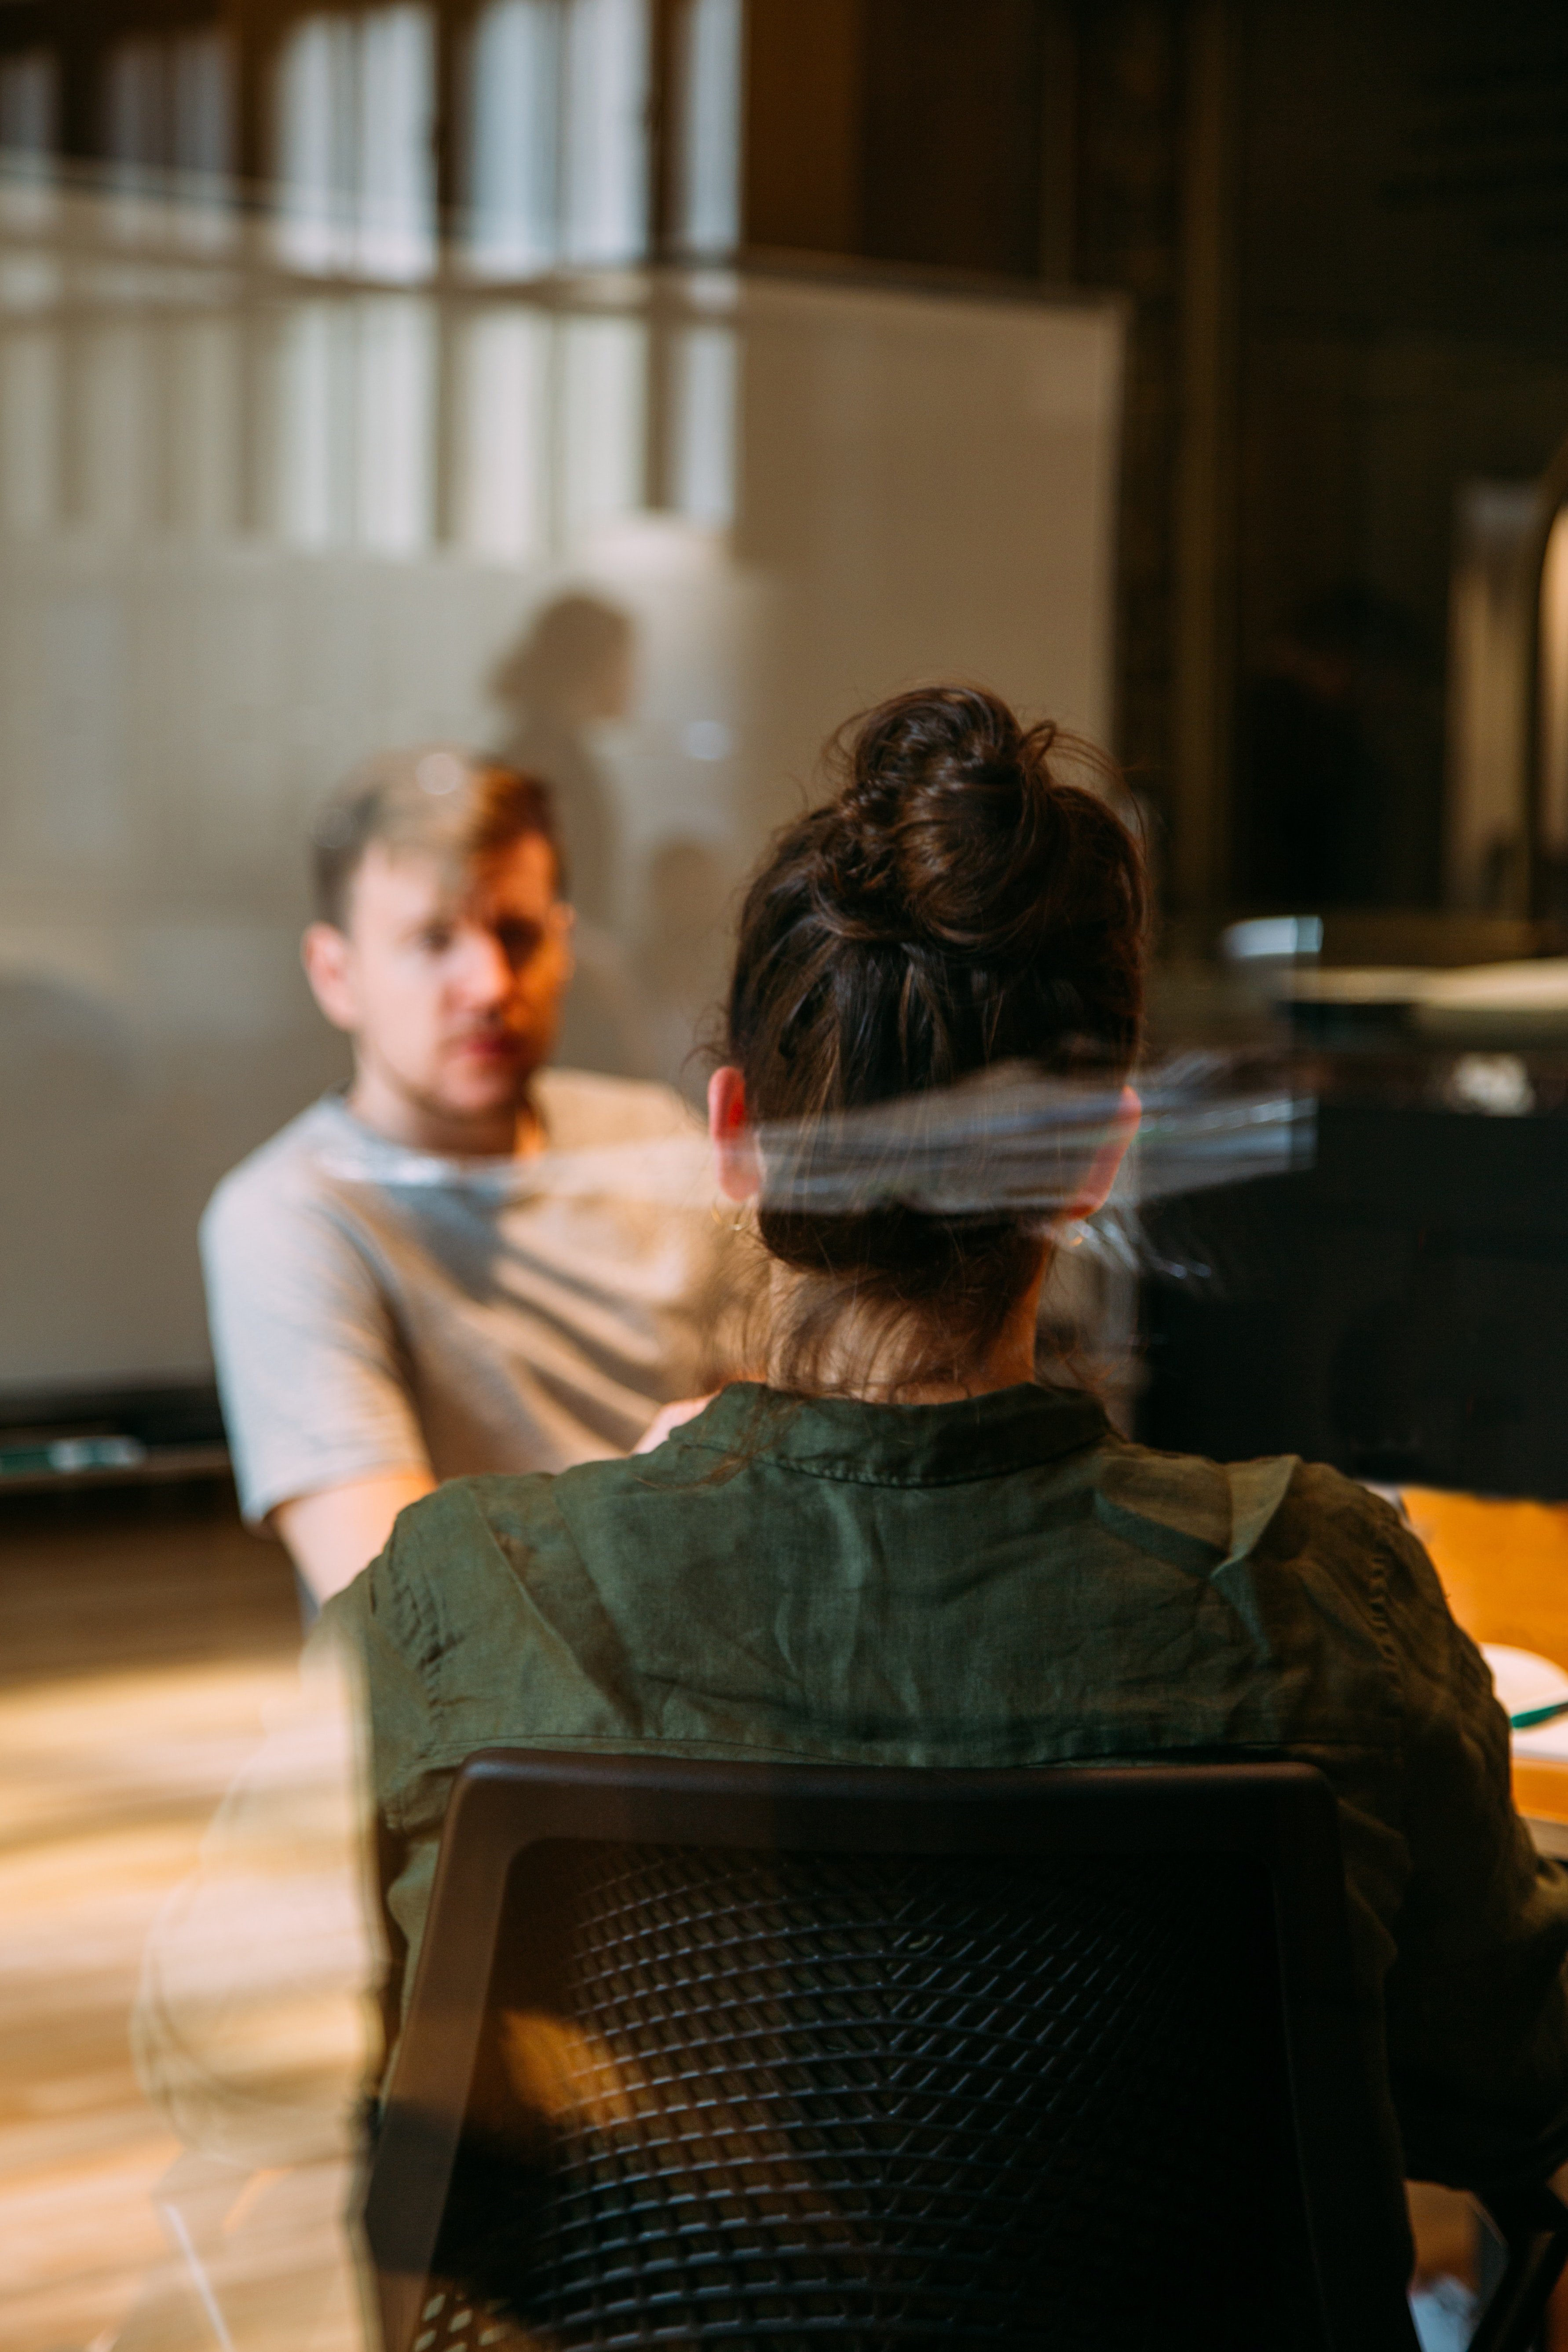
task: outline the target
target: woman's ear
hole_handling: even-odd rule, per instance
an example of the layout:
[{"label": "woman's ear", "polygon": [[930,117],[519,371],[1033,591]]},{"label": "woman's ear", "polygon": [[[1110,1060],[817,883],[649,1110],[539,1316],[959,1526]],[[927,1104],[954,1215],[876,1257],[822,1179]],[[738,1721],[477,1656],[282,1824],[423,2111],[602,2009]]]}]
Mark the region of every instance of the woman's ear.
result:
[{"label": "woman's ear", "polygon": [[755,1200],[761,1190],[761,1173],[752,1130],[748,1118],[743,1078],[740,1071],[730,1065],[716,1069],[710,1080],[708,1095],[710,1132],[714,1150],[717,1179],[720,1192],[735,1202]]},{"label": "woman's ear", "polygon": [[1108,1199],[1122,1161],[1140,1124],[1142,1106],[1131,1086],[1123,1086],[1116,1110],[1112,1114],[1109,1131],[1091,1161],[1079,1192],[1066,1213],[1068,1221],[1079,1220],[1093,1214]]}]

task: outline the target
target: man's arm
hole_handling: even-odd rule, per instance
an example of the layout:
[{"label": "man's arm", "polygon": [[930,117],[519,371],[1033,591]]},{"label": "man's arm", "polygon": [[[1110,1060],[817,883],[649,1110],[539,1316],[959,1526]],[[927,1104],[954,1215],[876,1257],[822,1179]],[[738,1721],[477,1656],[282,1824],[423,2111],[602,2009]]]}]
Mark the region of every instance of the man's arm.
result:
[{"label": "man's arm", "polygon": [[278,1182],[266,1169],[246,1168],[221,1185],[203,1221],[201,1239],[216,1365],[244,1516],[283,1539],[307,1585],[320,1601],[345,1586],[381,1548],[399,1510],[436,1484],[409,1385],[409,1371],[376,1267],[344,1203],[310,1192],[296,1173]]},{"label": "man's arm", "polygon": [[383,1549],[398,1513],[406,1506],[434,1489],[436,1482],[427,1469],[414,1466],[383,1473],[282,1502],[270,1514],[270,1523],[289,1550],[301,1576],[319,1603],[345,1587]]}]

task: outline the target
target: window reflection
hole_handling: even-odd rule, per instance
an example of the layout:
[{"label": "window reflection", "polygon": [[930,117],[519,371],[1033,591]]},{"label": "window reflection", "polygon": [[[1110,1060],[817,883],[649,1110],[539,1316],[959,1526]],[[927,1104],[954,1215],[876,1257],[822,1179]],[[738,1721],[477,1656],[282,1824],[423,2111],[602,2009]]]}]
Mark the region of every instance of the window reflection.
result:
[{"label": "window reflection", "polygon": [[18,330],[0,342],[0,509],[7,532],[32,533],[46,530],[57,520],[59,502],[59,347],[58,335],[47,330]]},{"label": "window reflection", "polygon": [[492,0],[478,18],[469,47],[468,193],[468,261],[476,271],[490,278],[534,275],[556,267],[626,261],[644,251],[648,226],[647,124],[650,48],[647,0]]},{"label": "window reflection", "polygon": [[743,17],[742,0],[687,0],[676,21],[679,127],[675,161],[675,236],[679,248],[691,256],[725,255],[740,243],[740,140]]},{"label": "window reflection", "polygon": [[712,527],[726,527],[734,520],[737,404],[737,344],[731,330],[704,325],[678,331],[671,339],[670,460],[672,506],[690,520]]},{"label": "window reflection", "polygon": [[302,549],[358,546],[384,555],[412,555],[428,545],[433,534],[436,347],[434,318],[426,304],[412,297],[384,296],[344,302],[323,299],[293,306],[279,341],[278,433],[278,526],[285,542]]},{"label": "window reflection", "polygon": [[[132,248],[115,225],[121,196],[62,184],[48,216],[6,224],[0,260],[0,598],[7,614],[0,717],[0,967],[81,993],[125,1034],[129,1091],[78,1098],[47,1134],[25,1124],[1,1158],[8,1378],[94,1381],[199,1364],[205,1339],[188,1234],[210,1183],[340,1070],[297,972],[305,836],[322,786],[378,742],[522,743],[572,803],[582,954],[565,1060],[694,1087],[691,1027],[719,983],[724,910],[737,877],[830,723],[870,681],[944,658],[994,665],[1014,691],[1100,723],[1108,599],[1080,585],[1106,546],[1118,326],[1110,313],[970,304],[957,335],[951,305],[699,271],[561,276],[532,290],[448,282],[442,289],[276,268],[278,216],[221,255],[186,245],[184,182],[135,194],[148,231]],[[621,641],[561,706],[546,689],[569,682],[558,626],[590,603],[621,620]],[[868,490],[828,516],[812,487],[849,468]],[[1064,427],[1039,431],[1040,380],[1059,388]],[[597,806],[606,855],[584,845]]]},{"label": "window reflection", "polygon": [[[231,227],[226,202],[234,162],[231,47],[222,30],[209,28],[171,36],[140,35],[113,44],[104,62],[100,92],[101,142],[109,186],[120,198],[113,215],[117,234],[130,240],[160,234],[173,225],[179,241],[198,246],[222,242]],[[177,179],[184,202],[172,222],[162,205],[147,200],[167,194],[171,181]]]},{"label": "window reflection", "polygon": [[54,53],[41,47],[0,58],[0,216],[19,227],[47,217],[55,173],[55,154],[58,133],[58,65]]},{"label": "window reflection", "polygon": [[[563,560],[624,519],[660,507],[705,530],[727,530],[734,516],[739,397],[737,338],[732,327],[702,321],[655,326],[641,303],[633,314],[567,311],[506,299],[445,315],[422,294],[326,291],[247,315],[218,302],[118,317],[113,307],[68,326],[55,317],[45,257],[11,261],[0,274],[0,528],[7,536],[66,530],[116,541],[150,530],[218,540],[257,530],[301,551],[349,548],[408,558],[444,541],[476,558],[513,566]],[[3,307],[11,271],[28,271],[26,302]],[[664,387],[656,404],[649,380],[657,366]]]},{"label": "window reflection", "polygon": [[176,530],[210,539],[236,531],[243,520],[243,341],[237,320],[198,318],[173,323],[168,341],[165,401],[168,471],[167,523]]},{"label": "window reflection", "polygon": [[455,527],[458,542],[478,556],[519,563],[545,553],[550,539],[550,422],[552,396],[552,325],[539,312],[510,306],[481,312],[464,324],[459,348],[457,477]]},{"label": "window reflection", "polygon": [[1568,509],[1559,510],[1550,534],[1542,583],[1540,625],[1541,632],[1542,838],[1543,852],[1551,866],[1553,898],[1560,905],[1568,899]]},{"label": "window reflection", "polygon": [[358,317],[359,418],[358,450],[358,540],[363,547],[383,554],[406,556],[424,549],[431,539],[435,412],[435,321],[427,307],[406,298],[385,298],[363,303]]},{"label": "window reflection", "polygon": [[352,478],[347,461],[351,435],[351,317],[344,308],[323,300],[294,307],[287,317],[279,341],[278,373],[278,530],[286,543],[303,549],[321,549],[349,541],[353,514],[346,497]]},{"label": "window reflection", "polygon": [[71,454],[77,521],[95,534],[118,539],[155,521],[155,383],[152,381],[155,357],[150,329],[139,324],[98,326],[84,340],[83,361],[74,384],[74,420],[79,427]]},{"label": "window reflection", "polygon": [[284,45],[278,75],[278,248],[285,263],[302,271],[410,281],[429,275],[437,255],[433,166],[434,27],[428,9],[397,5],[353,15],[315,15],[296,25]]},{"label": "window reflection", "polygon": [[479,17],[470,49],[471,116],[469,262],[486,275],[526,277],[552,268],[560,252],[558,96],[561,77],[563,14],[559,0],[497,0]]},{"label": "window reflection", "polygon": [[41,159],[51,155],[58,139],[58,75],[57,59],[49,50],[39,48],[0,58],[0,148],[8,164],[28,159]]},{"label": "window reflection", "polygon": [[646,245],[647,226],[647,116],[648,68],[648,12],[646,0],[569,0],[565,16],[563,119],[565,171],[563,195],[562,260],[577,266],[625,260],[639,254]]},{"label": "window reflection", "polygon": [[559,467],[562,535],[570,542],[591,533],[595,528],[644,505],[647,330],[643,320],[619,318],[571,318],[560,325],[562,388]]}]

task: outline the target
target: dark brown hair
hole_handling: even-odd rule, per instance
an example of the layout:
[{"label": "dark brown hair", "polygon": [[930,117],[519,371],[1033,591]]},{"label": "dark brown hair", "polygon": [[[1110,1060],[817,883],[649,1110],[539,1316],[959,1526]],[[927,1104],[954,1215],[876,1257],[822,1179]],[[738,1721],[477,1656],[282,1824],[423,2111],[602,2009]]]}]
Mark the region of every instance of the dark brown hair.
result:
[{"label": "dark brown hair", "polygon": [[370,845],[377,840],[390,849],[421,850],[448,863],[457,880],[474,864],[531,833],[545,839],[554,854],[558,888],[564,893],[566,882],[552,795],[544,781],[484,755],[471,754],[454,746],[437,744],[377,754],[353,772],[329,797],[319,813],[311,836],[318,918],[342,929],[347,919],[350,885]]},{"label": "dark brown hair", "polygon": [[[901,694],[849,724],[828,748],[839,785],[833,798],[782,831],[744,900],[727,1015],[726,1057],[742,1070],[752,1124],[801,1123],[943,1087],[1005,1062],[1072,1077],[1121,1079],[1138,1054],[1142,1008],[1146,901],[1142,852],[1106,799],[1059,773],[1068,765],[1112,788],[1119,780],[1104,756],[1047,723],[1026,728],[994,693],[945,686]],[[966,1380],[987,1357],[1039,1260],[1041,1221],[1018,1213],[940,1214],[894,1202],[831,1214],[769,1205],[764,1189],[758,1226],[767,1250],[806,1279],[771,1337],[773,1381],[787,1389],[817,1387],[847,1308],[869,1339],[877,1385],[890,1394],[921,1382]]]}]

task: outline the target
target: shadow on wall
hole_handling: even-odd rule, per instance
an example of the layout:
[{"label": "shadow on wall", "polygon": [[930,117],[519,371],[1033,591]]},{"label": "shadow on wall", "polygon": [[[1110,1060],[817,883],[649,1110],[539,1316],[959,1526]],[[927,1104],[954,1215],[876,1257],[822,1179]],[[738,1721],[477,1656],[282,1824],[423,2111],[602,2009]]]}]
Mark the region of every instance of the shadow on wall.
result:
[{"label": "shadow on wall", "polygon": [[623,847],[614,785],[592,743],[595,727],[626,718],[632,701],[636,677],[637,627],[626,611],[597,596],[582,591],[561,596],[542,608],[490,670],[487,689],[505,718],[497,756],[548,782],[555,799],[566,874],[566,890],[578,916],[574,942],[575,974],[566,1000],[556,1058],[565,1065],[618,1076],[646,1076],[650,1055],[632,975],[616,931],[623,891]]},{"label": "shadow on wall", "polygon": [[597,724],[625,718],[632,702],[636,673],[636,627],[631,616],[619,607],[586,593],[573,593],[550,603],[534,616],[520,639],[499,658],[489,677],[489,693],[505,715],[506,728],[496,751],[506,762],[539,775],[552,787],[556,799],[572,900],[583,923],[604,928],[614,924],[621,898],[621,841],[612,784],[592,747],[591,730]]}]

